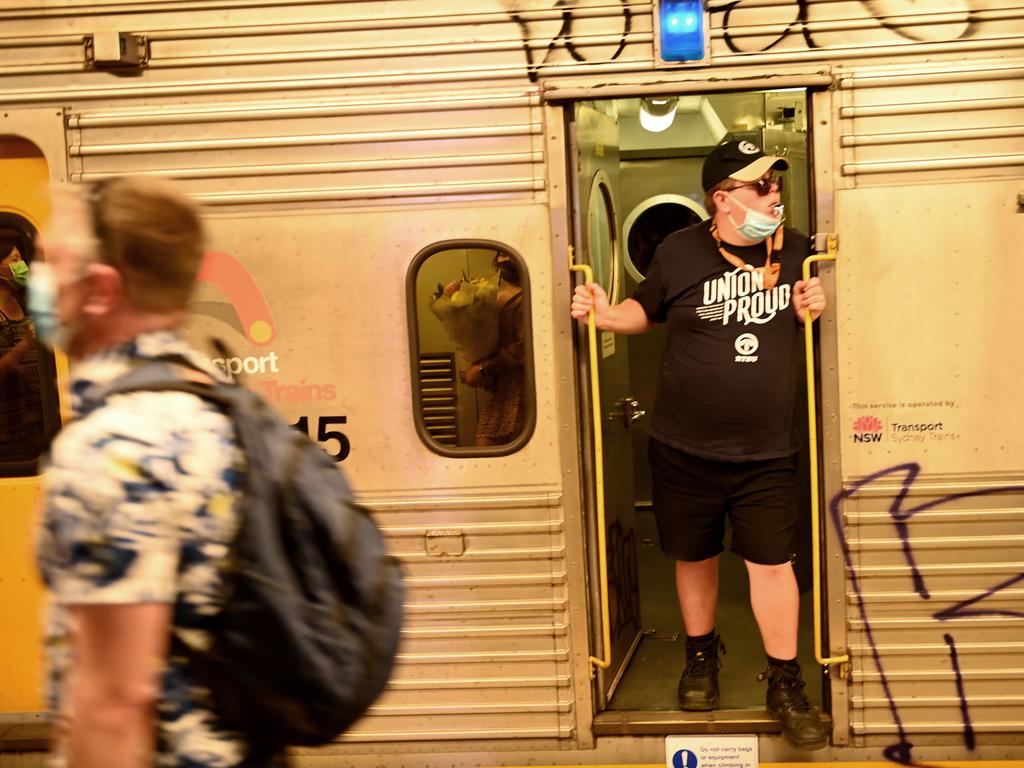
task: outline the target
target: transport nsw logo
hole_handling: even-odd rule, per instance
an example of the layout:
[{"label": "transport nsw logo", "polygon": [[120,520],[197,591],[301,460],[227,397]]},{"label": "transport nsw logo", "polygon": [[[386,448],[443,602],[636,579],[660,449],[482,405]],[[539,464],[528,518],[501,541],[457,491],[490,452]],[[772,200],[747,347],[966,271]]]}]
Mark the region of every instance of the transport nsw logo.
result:
[{"label": "transport nsw logo", "polygon": [[853,421],[853,436],[854,442],[861,443],[874,443],[881,442],[883,434],[883,424],[881,420],[873,416],[861,416]]},{"label": "transport nsw logo", "polygon": [[266,299],[250,272],[233,255],[217,252],[206,252],[196,280],[214,285],[228,301],[224,302],[197,302],[189,307],[194,314],[209,316],[226,323],[253,345],[262,347],[271,343],[277,336],[277,327]]}]

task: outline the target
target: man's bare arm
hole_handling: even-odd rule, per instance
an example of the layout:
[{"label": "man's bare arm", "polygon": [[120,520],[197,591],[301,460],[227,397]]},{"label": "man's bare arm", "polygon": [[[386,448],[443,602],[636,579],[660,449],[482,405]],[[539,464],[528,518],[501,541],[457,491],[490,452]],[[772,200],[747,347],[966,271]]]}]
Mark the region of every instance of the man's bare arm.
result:
[{"label": "man's bare arm", "polygon": [[78,605],[70,607],[77,630],[72,636],[72,667],[69,679],[73,718],[70,724],[68,747],[70,763],[75,768],[147,768],[152,765],[155,731],[155,713],[168,651],[172,605],[163,603]]},{"label": "man's bare arm", "polygon": [[571,314],[576,319],[585,320],[593,307],[596,327],[601,330],[627,335],[644,333],[656,325],[651,321],[640,303],[630,297],[615,305],[610,305],[605,291],[596,283],[577,286],[572,299]]}]

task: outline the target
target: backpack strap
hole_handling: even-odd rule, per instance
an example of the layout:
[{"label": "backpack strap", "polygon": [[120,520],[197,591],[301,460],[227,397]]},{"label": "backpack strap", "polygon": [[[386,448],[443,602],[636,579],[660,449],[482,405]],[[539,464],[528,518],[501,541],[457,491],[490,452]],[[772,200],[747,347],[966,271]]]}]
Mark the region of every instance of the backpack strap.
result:
[{"label": "backpack strap", "polygon": [[82,393],[81,400],[82,412],[90,412],[99,407],[111,396],[145,391],[154,392],[172,391],[189,393],[211,402],[222,408],[229,408],[234,400],[222,389],[229,386],[215,379],[182,355],[167,355],[144,362],[106,383],[100,383],[90,386]]}]

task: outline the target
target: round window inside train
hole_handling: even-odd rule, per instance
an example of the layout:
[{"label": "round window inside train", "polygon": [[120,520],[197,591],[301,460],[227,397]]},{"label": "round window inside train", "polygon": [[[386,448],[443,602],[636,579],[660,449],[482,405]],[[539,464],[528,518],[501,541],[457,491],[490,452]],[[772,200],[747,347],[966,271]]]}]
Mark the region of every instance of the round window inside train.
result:
[{"label": "round window inside train", "polygon": [[703,207],[686,197],[673,194],[664,194],[651,197],[639,204],[631,211],[623,226],[627,255],[625,267],[630,276],[638,282],[642,281],[646,275],[657,248],[667,235],[709,218]]},{"label": "round window inside train", "polygon": [[618,300],[619,242],[616,224],[617,219],[608,179],[604,171],[598,171],[594,178],[589,199],[587,219],[587,242],[589,262],[593,270],[595,281],[604,288],[612,304]]}]

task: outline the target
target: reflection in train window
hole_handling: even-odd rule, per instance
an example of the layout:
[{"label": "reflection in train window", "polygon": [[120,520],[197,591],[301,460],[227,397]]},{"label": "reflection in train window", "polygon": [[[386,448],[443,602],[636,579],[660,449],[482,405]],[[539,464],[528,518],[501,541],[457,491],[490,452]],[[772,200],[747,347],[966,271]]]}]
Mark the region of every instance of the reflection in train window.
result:
[{"label": "reflection in train window", "polygon": [[598,171],[594,178],[588,208],[588,234],[589,260],[594,272],[594,279],[607,293],[611,302],[616,303],[618,299],[618,274],[619,244],[616,221],[616,214],[610,190],[608,176],[602,171]]},{"label": "reflection in train window", "polygon": [[486,240],[438,243],[417,255],[409,270],[408,291],[414,398],[417,426],[427,446],[444,455],[475,455],[512,453],[526,443],[533,426],[534,401],[530,334],[528,277],[523,259],[504,246]]},{"label": "reflection in train window", "polygon": [[689,199],[680,195],[666,194],[651,197],[636,206],[624,223],[627,254],[626,265],[627,272],[638,282],[645,277],[657,248],[667,235],[709,218],[703,208]]},{"label": "reflection in train window", "polygon": [[32,261],[35,230],[31,223],[16,214],[0,212],[0,476],[30,476],[38,473],[37,465],[51,435],[56,431],[59,417],[54,359],[51,352],[42,347],[36,339],[32,323],[26,310],[26,284]]}]

